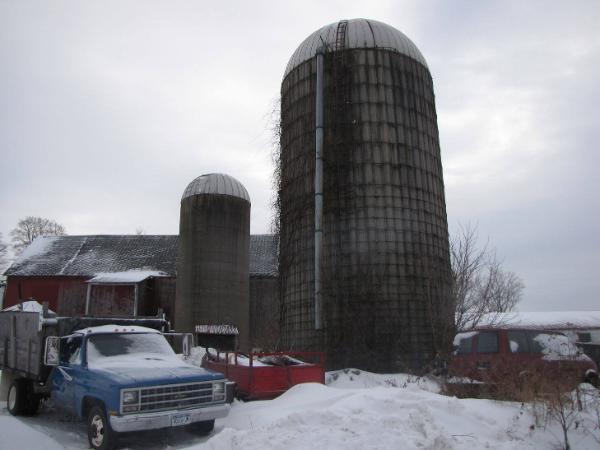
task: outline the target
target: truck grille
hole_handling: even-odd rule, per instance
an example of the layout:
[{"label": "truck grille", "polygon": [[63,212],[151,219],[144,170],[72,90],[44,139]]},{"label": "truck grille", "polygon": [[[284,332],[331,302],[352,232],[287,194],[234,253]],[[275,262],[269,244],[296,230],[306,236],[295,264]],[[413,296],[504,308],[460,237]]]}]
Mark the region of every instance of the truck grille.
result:
[{"label": "truck grille", "polygon": [[127,391],[138,391],[138,398],[137,407],[128,411],[124,410],[123,402],[121,399],[122,413],[150,412],[168,410],[192,408],[217,403],[222,403],[226,400],[224,395],[213,395],[213,382],[203,382],[199,383],[192,383],[169,385],[158,386],[136,389],[127,389]]},{"label": "truck grille", "polygon": [[161,387],[145,388],[140,390],[140,411],[154,411],[170,409],[186,408],[213,402],[213,396],[212,383],[193,383],[191,384],[173,385]]}]

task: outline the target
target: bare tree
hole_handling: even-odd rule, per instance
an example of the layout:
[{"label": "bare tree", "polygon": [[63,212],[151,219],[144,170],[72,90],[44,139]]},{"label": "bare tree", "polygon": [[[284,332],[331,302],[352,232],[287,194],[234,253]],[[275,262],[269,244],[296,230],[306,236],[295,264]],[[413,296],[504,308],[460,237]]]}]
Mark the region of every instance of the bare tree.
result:
[{"label": "bare tree", "polygon": [[18,221],[18,225],[10,232],[13,249],[17,255],[37,237],[42,236],[61,236],[66,234],[64,226],[53,220],[39,217],[29,216]]},{"label": "bare tree", "polygon": [[146,230],[142,227],[137,227],[135,230],[135,235],[141,236],[146,234]]},{"label": "bare tree", "polygon": [[508,312],[512,310],[521,299],[524,285],[521,279],[515,273],[504,270],[493,249],[486,243],[483,247],[479,247],[477,229],[471,226],[461,226],[458,233],[450,242],[450,248],[453,283],[453,294],[456,304],[455,321],[457,330],[466,330],[476,327],[485,314]]},{"label": "bare tree", "polygon": [[2,273],[8,261],[8,246],[4,241],[2,233],[0,231],[0,274]]}]

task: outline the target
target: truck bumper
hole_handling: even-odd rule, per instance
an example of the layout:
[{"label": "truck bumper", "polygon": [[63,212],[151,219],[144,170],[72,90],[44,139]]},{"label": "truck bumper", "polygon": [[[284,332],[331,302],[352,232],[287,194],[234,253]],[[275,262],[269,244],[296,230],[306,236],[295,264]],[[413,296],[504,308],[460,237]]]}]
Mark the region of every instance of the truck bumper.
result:
[{"label": "truck bumper", "polygon": [[117,432],[127,432],[172,427],[173,420],[173,416],[189,415],[189,421],[185,424],[211,420],[224,417],[228,414],[230,407],[229,403],[193,409],[155,412],[155,413],[132,414],[123,416],[110,416],[110,423],[113,430]]}]

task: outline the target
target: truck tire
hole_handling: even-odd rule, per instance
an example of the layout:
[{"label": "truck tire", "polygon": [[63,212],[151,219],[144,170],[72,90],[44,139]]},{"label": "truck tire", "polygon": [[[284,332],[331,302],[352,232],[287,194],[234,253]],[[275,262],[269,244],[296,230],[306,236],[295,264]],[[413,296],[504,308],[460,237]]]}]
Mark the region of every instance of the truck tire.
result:
[{"label": "truck tire", "polygon": [[213,430],[214,428],[215,420],[213,419],[214,420],[204,421],[198,422],[193,424],[192,427],[193,431],[196,433],[204,435],[210,434]]},{"label": "truck tire", "polygon": [[8,410],[11,415],[16,416],[21,415],[25,413],[27,408],[27,397],[26,380],[22,379],[15,379],[11,384],[8,391],[7,402],[7,406]]},{"label": "truck tire", "polygon": [[92,407],[88,415],[87,422],[89,444],[92,449],[97,450],[110,450],[115,446],[117,438],[116,433],[111,428],[105,412],[104,407],[96,405]]},{"label": "truck tire", "polygon": [[35,415],[38,410],[41,398],[39,394],[34,393],[32,389],[28,391],[28,397],[27,397],[25,410],[23,414],[26,415]]}]

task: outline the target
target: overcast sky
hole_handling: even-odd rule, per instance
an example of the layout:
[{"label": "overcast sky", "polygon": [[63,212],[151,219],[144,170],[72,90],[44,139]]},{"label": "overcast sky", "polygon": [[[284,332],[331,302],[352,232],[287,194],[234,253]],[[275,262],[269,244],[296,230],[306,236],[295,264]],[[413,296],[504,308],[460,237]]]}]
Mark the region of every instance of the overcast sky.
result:
[{"label": "overcast sky", "polygon": [[288,58],[304,38],[322,26],[341,19],[362,17],[379,20],[398,28],[413,40],[427,60],[434,80],[450,232],[465,223],[477,224],[482,242],[489,239],[508,268],[522,277],[526,285],[520,310],[600,309],[600,155],[597,142],[600,131],[600,1],[498,1],[328,1],[277,2],[127,1],[0,1],[0,230],[6,239],[19,218],[29,215],[48,217],[64,224],[69,234],[131,234],[141,227],[149,234],[177,234],[180,196],[188,183],[198,175],[211,172],[227,172],[246,185],[252,200],[251,233],[269,233],[271,217],[271,147],[270,116]]}]

